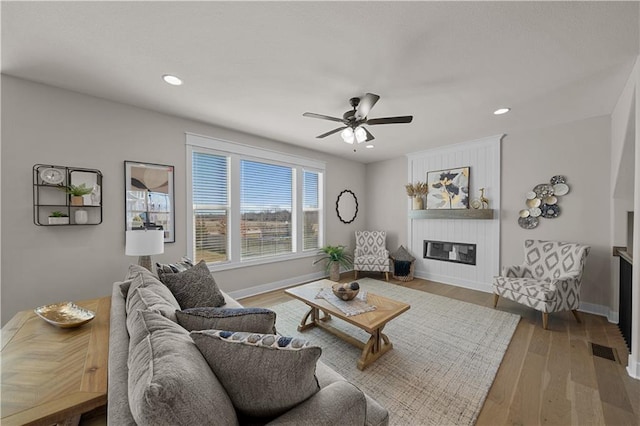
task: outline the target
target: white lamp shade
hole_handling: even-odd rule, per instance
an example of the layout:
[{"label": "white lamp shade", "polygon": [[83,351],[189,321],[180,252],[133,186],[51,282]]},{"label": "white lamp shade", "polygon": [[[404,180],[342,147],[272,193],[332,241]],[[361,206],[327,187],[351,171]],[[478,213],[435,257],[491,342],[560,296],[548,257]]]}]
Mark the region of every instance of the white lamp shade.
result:
[{"label": "white lamp shade", "polygon": [[131,231],[126,231],[126,241],[125,254],[131,256],[147,256],[161,254],[164,252],[164,230],[133,230]]}]

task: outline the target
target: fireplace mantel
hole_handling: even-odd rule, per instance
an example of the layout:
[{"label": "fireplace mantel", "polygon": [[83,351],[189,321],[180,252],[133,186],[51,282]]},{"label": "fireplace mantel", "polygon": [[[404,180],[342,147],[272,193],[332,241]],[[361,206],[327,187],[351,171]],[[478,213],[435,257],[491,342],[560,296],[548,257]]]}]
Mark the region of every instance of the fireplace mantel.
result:
[{"label": "fireplace mantel", "polygon": [[494,209],[429,209],[427,210],[409,210],[409,219],[493,219],[494,215]]}]

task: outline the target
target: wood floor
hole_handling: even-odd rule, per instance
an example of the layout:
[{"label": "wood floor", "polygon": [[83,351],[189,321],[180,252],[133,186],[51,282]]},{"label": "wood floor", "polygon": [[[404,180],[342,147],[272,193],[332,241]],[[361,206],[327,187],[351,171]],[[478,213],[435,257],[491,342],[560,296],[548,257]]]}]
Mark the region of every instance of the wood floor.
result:
[{"label": "wood floor", "polygon": [[[549,315],[548,331],[542,328],[542,315],[536,311],[502,298],[498,302],[497,309],[520,315],[521,319],[478,419],[478,425],[640,425],[640,380],[634,380],[628,376],[625,369],[628,355],[626,347],[617,326],[608,322],[604,317],[581,313],[582,323],[577,323],[569,311]],[[390,285],[399,285],[492,308],[494,295],[418,279],[405,283],[391,279]],[[267,307],[291,300],[282,290],[243,299],[239,302],[248,307]],[[591,355],[590,342],[614,348],[619,358],[619,363]],[[352,273],[342,274],[341,282],[353,281]],[[380,274],[363,274],[374,279],[385,279]]]}]

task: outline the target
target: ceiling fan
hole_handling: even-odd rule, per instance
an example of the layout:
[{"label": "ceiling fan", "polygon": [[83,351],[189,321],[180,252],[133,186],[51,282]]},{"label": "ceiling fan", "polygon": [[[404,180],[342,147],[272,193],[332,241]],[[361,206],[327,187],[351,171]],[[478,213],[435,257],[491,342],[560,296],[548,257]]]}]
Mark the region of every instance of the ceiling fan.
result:
[{"label": "ceiling fan", "polygon": [[339,118],[315,113],[305,112],[302,116],[321,119],[343,123],[345,125],[315,137],[318,138],[324,138],[342,130],[341,136],[346,143],[353,144],[355,140],[359,143],[371,141],[375,138],[363,125],[397,124],[400,123],[411,123],[413,116],[404,116],[367,119],[367,117],[370,111],[380,98],[379,95],[368,93],[361,98],[355,97],[350,99],[349,102],[353,109],[348,111],[343,114],[343,118]]}]

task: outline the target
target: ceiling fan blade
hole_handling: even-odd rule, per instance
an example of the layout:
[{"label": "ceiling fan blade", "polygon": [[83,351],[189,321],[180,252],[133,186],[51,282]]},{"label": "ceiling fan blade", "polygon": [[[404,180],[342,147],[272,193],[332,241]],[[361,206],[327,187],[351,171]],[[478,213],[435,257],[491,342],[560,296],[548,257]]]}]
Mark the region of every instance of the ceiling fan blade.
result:
[{"label": "ceiling fan blade", "polygon": [[390,124],[394,124],[411,123],[414,116],[399,116],[396,117],[377,118],[366,120],[366,124],[369,125]]},{"label": "ceiling fan blade", "polygon": [[320,135],[315,138],[323,138],[338,132],[348,127],[349,126],[343,126],[345,127],[340,127],[332,130],[326,133]]},{"label": "ceiling fan blade", "polygon": [[307,117],[321,119],[333,121],[344,123],[348,123],[343,119],[335,117],[328,116],[320,114],[306,112],[302,114],[304,115],[302,116]]},{"label": "ceiling fan blade", "polygon": [[376,103],[380,98],[380,96],[368,92],[365,96],[360,99],[356,112],[356,119],[360,120],[366,117],[371,109]]},{"label": "ceiling fan blade", "polygon": [[365,132],[367,136],[366,140],[363,142],[368,142],[375,139],[375,138],[363,125],[362,127]]}]

